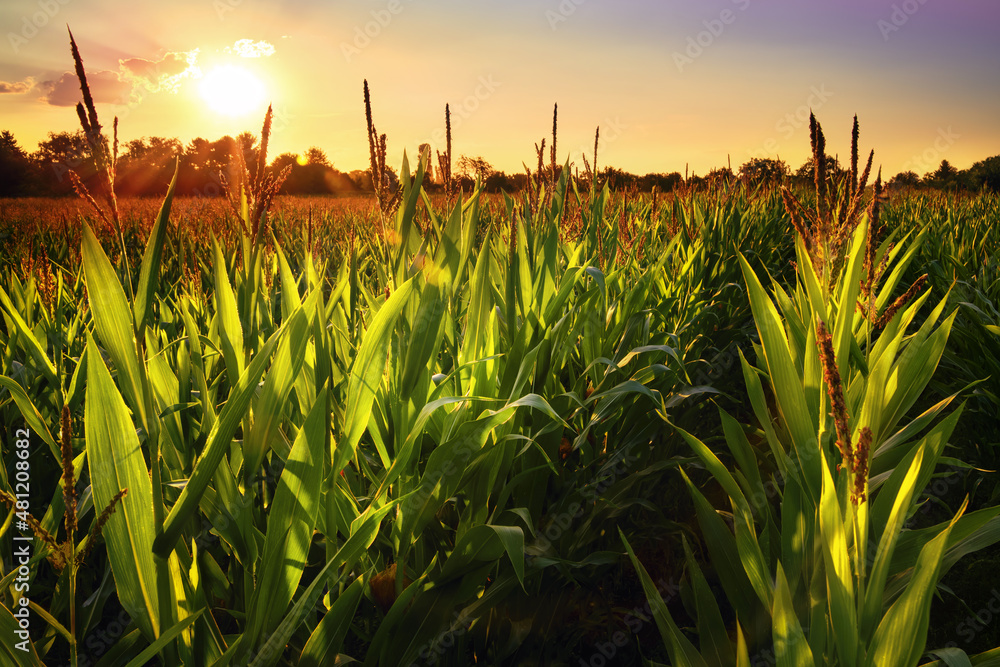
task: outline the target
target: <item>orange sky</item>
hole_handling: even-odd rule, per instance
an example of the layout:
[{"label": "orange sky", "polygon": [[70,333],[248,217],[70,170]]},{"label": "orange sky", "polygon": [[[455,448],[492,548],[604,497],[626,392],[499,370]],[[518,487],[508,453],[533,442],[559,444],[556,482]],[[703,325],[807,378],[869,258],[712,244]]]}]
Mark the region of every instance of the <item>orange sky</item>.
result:
[{"label": "orange sky", "polygon": [[[78,129],[74,106],[80,95],[72,70],[66,24],[75,32],[106,126],[117,113],[123,141],[144,136],[212,139],[246,130],[258,133],[268,100],[276,111],[271,155],[320,146],[338,169],[352,170],[368,164],[361,81],[370,80],[376,125],[389,137],[390,162],[398,167],[404,148],[412,155],[425,140],[443,150],[443,108],[452,104],[455,155],[481,155],[499,169],[514,173],[535,162],[534,143],[551,134],[552,104],[559,103],[559,162],[571,159],[581,168],[580,151],[592,152],[595,126],[601,125],[600,161],[634,172],[705,171],[731,161],[734,169],[751,157],[780,157],[796,169],[808,154],[807,109],[812,108],[825,126],[830,153],[848,153],[852,115],[860,116],[863,149],[873,148],[887,175],[906,170],[927,173],[945,158],[961,169],[1000,151],[1000,39],[1000,4],[994,0],[812,1],[775,0],[653,1],[570,0],[486,2],[388,0],[329,2],[314,0],[207,0],[138,4],[115,0],[6,0],[0,8],[4,37],[0,52],[0,129],[8,129],[29,152],[51,132]],[[217,98],[236,75],[254,77],[235,92]],[[259,86],[257,102],[238,99],[248,87]]]}]

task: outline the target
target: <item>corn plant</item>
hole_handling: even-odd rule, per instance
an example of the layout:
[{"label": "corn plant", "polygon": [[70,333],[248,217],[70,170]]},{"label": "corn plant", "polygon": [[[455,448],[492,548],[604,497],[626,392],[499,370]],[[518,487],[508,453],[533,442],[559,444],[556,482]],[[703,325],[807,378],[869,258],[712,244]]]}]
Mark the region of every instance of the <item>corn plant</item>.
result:
[{"label": "corn plant", "polygon": [[811,126],[816,178],[816,208],[811,211],[789,192],[783,193],[796,232],[797,284],[791,294],[773,282],[773,301],[748,263],[740,258],[760,339],[757,368],[741,356],[748,394],[769,449],[755,453],[740,423],[720,409],[726,444],[737,466],[732,471],[694,435],[679,431],[729,498],[733,528],[729,528],[699,488],[681,471],[695,504],[707,551],[738,622],[735,646],[721,625],[719,606],[704,584],[690,550],[688,560],[697,601],[698,648],[679,630],[645,575],[644,584],[657,609],[657,621],[674,664],[749,664],[751,648],[772,647],[778,664],[913,665],[924,653],[931,600],[939,579],[965,553],[998,540],[997,507],[966,513],[964,504],[949,522],[917,530],[903,530],[921,490],[928,484],[963,409],[946,411],[957,395],[947,397],[915,417],[907,415],[930,380],[943,353],[956,313],[944,316],[947,298],[942,298],[912,335],[906,333],[930,294],[913,299],[922,279],[893,301],[902,272],[915,255],[925,235],[906,235],[893,246],[880,239],[880,178],[876,182],[867,215],[860,214],[870,164],[859,179],[857,168],[857,120],[853,131],[851,175],[832,189],[823,171],[826,139],[814,117]]}]

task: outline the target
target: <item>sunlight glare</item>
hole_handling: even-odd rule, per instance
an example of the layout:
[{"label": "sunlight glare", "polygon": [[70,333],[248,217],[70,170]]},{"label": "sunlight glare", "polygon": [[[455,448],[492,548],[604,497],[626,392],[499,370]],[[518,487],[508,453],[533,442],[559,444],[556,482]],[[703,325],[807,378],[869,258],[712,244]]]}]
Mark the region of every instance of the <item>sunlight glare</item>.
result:
[{"label": "sunlight glare", "polygon": [[242,67],[231,65],[223,65],[215,68],[205,76],[200,85],[200,93],[207,105],[215,112],[229,116],[239,116],[258,111],[263,104],[265,93],[264,85],[254,74]]}]

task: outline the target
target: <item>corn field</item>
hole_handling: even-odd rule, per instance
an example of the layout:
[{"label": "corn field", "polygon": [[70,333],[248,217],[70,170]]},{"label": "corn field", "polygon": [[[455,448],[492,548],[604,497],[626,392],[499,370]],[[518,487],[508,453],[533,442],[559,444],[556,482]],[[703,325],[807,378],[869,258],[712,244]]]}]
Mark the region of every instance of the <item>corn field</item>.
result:
[{"label": "corn field", "polygon": [[429,156],[402,160],[398,193],[379,193],[379,206],[315,217],[275,196],[281,180],[250,164],[229,187],[232,207],[209,222],[199,202],[174,201],[172,187],[159,206],[121,215],[113,191],[114,156],[91,108],[81,113],[95,159],[111,176],[84,209],[55,222],[5,221],[0,279],[0,416],[6,427],[1,470],[0,662],[6,665],[451,665],[835,665],[1000,665],[1000,634],[981,618],[974,649],[951,644],[955,620],[935,616],[938,605],[984,585],[955,590],[967,558],[1000,542],[1000,488],[992,471],[1000,460],[1000,201],[995,195],[889,194],[859,163],[855,120],[851,173],[840,179],[823,174],[824,130],[811,121],[817,180],[810,190],[734,185],[658,197],[623,193],[540,168],[525,193],[488,198],[479,190],[431,198],[422,187]]}]

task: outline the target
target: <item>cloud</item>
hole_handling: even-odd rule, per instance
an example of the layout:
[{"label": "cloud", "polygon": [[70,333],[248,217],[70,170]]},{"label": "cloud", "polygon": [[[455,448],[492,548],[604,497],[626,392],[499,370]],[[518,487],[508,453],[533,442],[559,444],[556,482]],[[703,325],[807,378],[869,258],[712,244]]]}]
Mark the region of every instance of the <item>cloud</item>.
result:
[{"label": "cloud", "polygon": [[12,82],[0,81],[0,94],[21,94],[29,92],[34,85],[34,79],[28,76],[25,80],[17,82]]},{"label": "cloud", "polygon": [[[188,52],[170,52],[157,60],[134,58],[119,60],[119,71],[102,70],[88,73],[87,79],[95,102],[123,105],[138,101],[141,91],[156,92],[166,91],[176,93],[182,81],[188,77],[197,78],[202,75],[197,65],[198,49]],[[42,101],[54,106],[74,106],[83,99],[77,76],[72,72],[66,72],[59,79],[41,82],[37,87],[45,93]],[[25,83],[7,84],[0,82],[0,92],[26,92],[27,88],[20,90],[16,89]],[[5,91],[4,86],[15,87]]]},{"label": "cloud", "polygon": [[255,42],[249,39],[240,39],[231,47],[226,47],[225,51],[245,58],[256,58],[272,56],[275,52],[275,47],[271,44],[265,41],[259,41]]},{"label": "cloud", "polygon": [[142,87],[151,92],[158,92],[165,91],[176,93],[182,81],[187,78],[199,78],[201,73],[197,65],[198,49],[187,52],[169,52],[160,59],[155,61],[139,58],[120,60],[121,78]]},{"label": "cloud", "polygon": [[[130,101],[132,90],[132,82],[122,81],[118,73],[106,69],[87,73],[87,79],[94,101],[99,103],[126,104]],[[52,106],[74,106],[83,100],[79,82],[75,74],[68,71],[55,81],[45,81],[39,84],[39,88],[46,93],[42,100]]]}]

